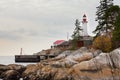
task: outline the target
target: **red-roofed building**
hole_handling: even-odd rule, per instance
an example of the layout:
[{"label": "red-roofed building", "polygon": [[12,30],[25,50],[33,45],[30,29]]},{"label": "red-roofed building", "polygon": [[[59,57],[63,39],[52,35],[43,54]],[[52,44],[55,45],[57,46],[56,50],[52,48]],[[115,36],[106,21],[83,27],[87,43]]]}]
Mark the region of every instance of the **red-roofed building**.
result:
[{"label": "red-roofed building", "polygon": [[57,46],[64,42],[66,40],[58,40],[54,42],[53,45],[56,46]]},{"label": "red-roofed building", "polygon": [[70,44],[69,45],[69,41],[61,40],[55,40],[57,41],[53,42],[53,44],[52,48],[57,48],[64,49],[68,48]]}]

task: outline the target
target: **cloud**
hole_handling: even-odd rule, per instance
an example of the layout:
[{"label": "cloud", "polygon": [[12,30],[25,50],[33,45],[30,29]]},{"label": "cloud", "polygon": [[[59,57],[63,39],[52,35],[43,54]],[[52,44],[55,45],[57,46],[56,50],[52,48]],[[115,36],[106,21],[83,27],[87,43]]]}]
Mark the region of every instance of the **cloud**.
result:
[{"label": "cloud", "polygon": [[[49,48],[52,43],[53,42],[58,39],[66,39],[67,33],[68,31],[71,36],[75,27],[75,25],[74,27],[75,19],[79,19],[81,22],[83,14],[86,14],[88,19],[88,29],[90,34],[92,34],[92,32],[95,28],[97,24],[97,22],[95,22],[95,13],[97,9],[95,8],[99,5],[99,1],[97,0],[69,0],[71,1],[65,0],[0,0],[0,43],[4,42],[3,43],[4,47],[4,50],[2,46],[0,46],[0,49],[2,49],[5,51],[0,51],[1,52],[8,54],[9,53],[14,53],[14,51],[16,51],[15,53],[18,53],[17,50],[22,47],[26,49],[28,53],[33,53],[42,49]],[[115,0],[115,3],[120,4],[120,2],[119,0]],[[9,51],[13,49],[11,48],[16,49],[13,51]],[[5,43],[9,43],[7,44],[5,44]],[[12,48],[11,46],[12,44]]]},{"label": "cloud", "polygon": [[0,39],[5,39],[14,40],[19,39],[19,37],[15,35],[12,34],[12,32],[2,31],[0,31]]}]

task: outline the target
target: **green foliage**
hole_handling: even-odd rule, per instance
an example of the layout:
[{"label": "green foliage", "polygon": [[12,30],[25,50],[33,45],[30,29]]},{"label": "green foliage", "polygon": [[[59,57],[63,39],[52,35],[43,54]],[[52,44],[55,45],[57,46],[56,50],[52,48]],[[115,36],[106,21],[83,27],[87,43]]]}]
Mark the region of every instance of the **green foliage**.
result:
[{"label": "green foliage", "polygon": [[81,33],[82,31],[79,20],[77,18],[75,24],[76,27],[74,31],[72,36],[73,40],[79,40],[81,37]]},{"label": "green foliage", "polygon": [[82,40],[81,32],[82,34],[82,31],[79,20],[77,19],[76,18],[75,25],[76,27],[73,33],[71,43],[72,45],[71,49],[74,50],[77,48],[77,40],[78,42],[81,38]]},{"label": "green foliage", "polygon": [[107,10],[105,14],[105,18],[108,20],[109,26],[108,24],[107,29],[112,31],[113,30],[115,26],[114,26],[116,18],[120,12],[120,9],[118,5],[114,5],[109,8]]},{"label": "green foliage", "polygon": [[72,45],[70,50],[76,50],[77,42],[77,40],[73,40],[71,41]]},{"label": "green foliage", "polygon": [[94,48],[102,50],[103,52],[107,52],[111,51],[112,47],[112,44],[111,39],[105,36],[98,36],[98,38],[97,36],[93,42],[93,46]]},{"label": "green foliage", "polygon": [[98,25],[94,31],[92,32],[97,34],[97,36],[104,32],[107,32],[107,27],[109,23],[107,18],[105,16],[107,10],[112,6],[113,6],[113,2],[112,1],[114,0],[100,0],[100,4],[97,8],[96,17],[97,15],[96,21],[98,21]]},{"label": "green foliage", "polygon": [[113,46],[115,46],[115,48],[120,47],[120,14],[119,14],[115,22],[115,28],[113,32],[113,36],[112,39],[114,43]]},{"label": "green foliage", "polygon": [[[113,0],[100,0],[100,4],[97,8],[96,17],[97,15],[96,21],[98,21],[98,24],[96,28],[96,29],[92,32],[97,34],[96,35],[94,38],[94,40],[93,44],[95,48],[98,48],[106,52],[110,51],[112,46],[115,46],[115,48],[120,47],[120,7],[117,5],[113,5]],[[106,38],[103,36],[99,36],[103,33],[105,33],[105,36],[107,36]],[[112,39],[113,45],[111,45],[111,37]],[[108,44],[105,43],[108,41]],[[110,46],[107,46],[108,45]]]},{"label": "green foliage", "polygon": [[120,9],[118,5],[114,5],[110,7],[107,11],[107,12],[111,12],[109,13],[119,11]]},{"label": "green foliage", "polygon": [[116,41],[120,41],[120,13],[115,22],[115,28],[113,32],[113,40]]}]

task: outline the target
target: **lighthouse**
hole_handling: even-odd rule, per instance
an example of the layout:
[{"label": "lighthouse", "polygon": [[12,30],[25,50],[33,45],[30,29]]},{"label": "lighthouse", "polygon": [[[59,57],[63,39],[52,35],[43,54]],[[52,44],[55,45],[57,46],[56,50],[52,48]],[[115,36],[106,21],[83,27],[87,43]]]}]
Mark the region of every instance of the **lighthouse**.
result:
[{"label": "lighthouse", "polygon": [[84,36],[88,36],[87,29],[87,23],[88,23],[86,15],[84,14],[83,16],[82,23],[83,35]]}]

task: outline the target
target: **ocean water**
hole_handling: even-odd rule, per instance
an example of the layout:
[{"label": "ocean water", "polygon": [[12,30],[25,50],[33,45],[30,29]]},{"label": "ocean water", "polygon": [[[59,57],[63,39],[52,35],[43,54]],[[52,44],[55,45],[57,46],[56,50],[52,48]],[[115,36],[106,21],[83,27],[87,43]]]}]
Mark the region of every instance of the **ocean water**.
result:
[{"label": "ocean water", "polygon": [[25,66],[29,64],[36,64],[34,63],[16,63],[15,61],[15,57],[13,56],[0,56],[0,64],[8,65],[9,64],[16,64],[25,65]]}]

